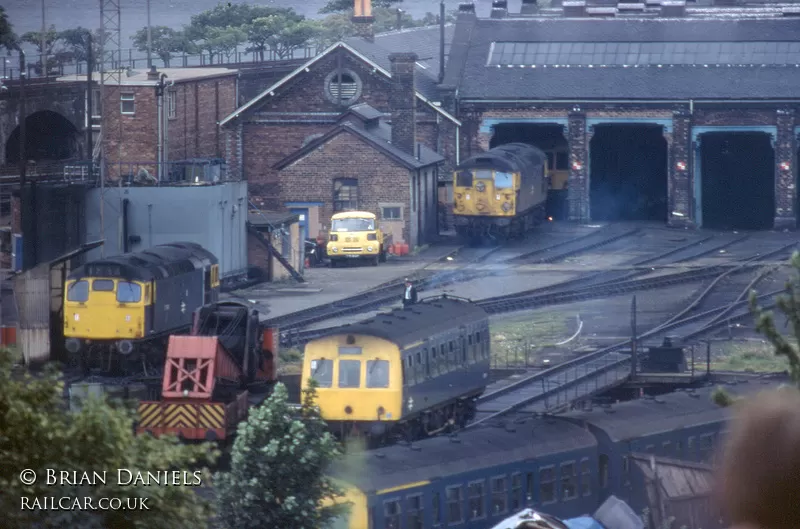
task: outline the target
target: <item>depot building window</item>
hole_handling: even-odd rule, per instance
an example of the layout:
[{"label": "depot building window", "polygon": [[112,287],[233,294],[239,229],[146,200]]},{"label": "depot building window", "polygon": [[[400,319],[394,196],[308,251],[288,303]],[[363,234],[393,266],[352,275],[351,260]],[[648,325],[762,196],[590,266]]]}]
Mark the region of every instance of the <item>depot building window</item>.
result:
[{"label": "depot building window", "polygon": [[358,209],[358,183],[357,179],[347,178],[341,178],[334,181],[333,197],[334,201],[334,212],[351,211]]},{"label": "depot building window", "polygon": [[122,114],[126,114],[130,115],[135,114],[135,95],[132,93],[122,93],[120,96],[120,109]]}]

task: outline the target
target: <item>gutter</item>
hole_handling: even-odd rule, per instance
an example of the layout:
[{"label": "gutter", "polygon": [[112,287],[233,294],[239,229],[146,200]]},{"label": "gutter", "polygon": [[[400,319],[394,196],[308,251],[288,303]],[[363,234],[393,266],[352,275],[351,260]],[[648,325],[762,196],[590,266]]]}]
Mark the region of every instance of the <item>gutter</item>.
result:
[{"label": "gutter", "polygon": [[653,100],[637,99],[615,100],[555,99],[526,99],[522,100],[518,99],[510,100],[463,99],[459,103],[519,104],[547,103],[562,104],[626,104],[635,103],[658,104],[687,104],[691,106],[698,104],[756,103],[769,104],[800,103],[800,98],[795,99],[714,99],[696,100],[692,99],[688,100],[683,99],[675,100]]}]

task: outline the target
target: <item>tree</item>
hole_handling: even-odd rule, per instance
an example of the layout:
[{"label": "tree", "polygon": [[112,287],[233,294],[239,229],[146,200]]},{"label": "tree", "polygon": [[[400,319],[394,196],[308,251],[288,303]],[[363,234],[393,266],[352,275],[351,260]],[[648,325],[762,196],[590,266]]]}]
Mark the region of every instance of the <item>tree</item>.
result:
[{"label": "tree", "polygon": [[213,64],[215,55],[225,55],[228,60],[239,45],[246,42],[246,33],[240,27],[228,27],[222,28],[210,27],[205,30],[205,37],[200,43],[196,43],[197,48],[208,52],[209,56],[209,62]]},{"label": "tree", "polygon": [[327,15],[324,19],[313,21],[316,26],[316,30],[311,40],[318,53],[337,42],[341,41],[356,34],[356,29],[354,25],[351,21],[349,15],[338,13]]},{"label": "tree", "polygon": [[[80,27],[61,31],[60,38],[65,45],[71,59],[80,62],[85,62],[88,57],[88,36],[91,32],[93,37],[92,43],[93,54],[95,63],[99,64],[101,59],[100,54],[102,43],[102,34],[99,29],[92,32],[86,28]],[[110,37],[111,33],[107,31],[105,33],[106,38]]]},{"label": "tree", "polygon": [[[320,9],[319,13],[323,14],[347,12],[352,10],[354,5],[352,0],[328,0],[327,4]],[[395,4],[402,2],[402,0],[373,0],[372,5],[373,8],[390,7]]]},{"label": "tree", "polygon": [[54,51],[55,46],[62,37],[53,24],[44,32],[45,42],[45,50],[42,49],[42,31],[32,31],[24,33],[21,37],[21,41],[34,45],[40,55],[52,55]]},{"label": "tree", "polygon": [[0,45],[10,51],[15,48],[18,39],[13,31],[13,27],[8,18],[4,8],[0,5]]},{"label": "tree", "polygon": [[341,456],[340,446],[329,432],[316,407],[316,392],[313,386],[303,391],[303,402],[298,414],[293,411],[287,401],[288,394],[285,385],[278,383],[272,395],[260,406],[251,410],[247,421],[240,424],[232,451],[230,472],[215,477],[219,516],[230,529],[259,529],[267,527],[286,529],[307,529],[323,527],[342,512],[342,506],[320,507],[323,500],[336,498],[343,491],[325,474],[332,462]]},{"label": "tree", "polygon": [[[15,370],[9,351],[0,349],[0,485],[4,493],[0,498],[0,508],[6,516],[3,526],[14,528],[41,527],[73,527],[129,529],[160,528],[178,528],[193,529],[206,525],[210,512],[209,506],[188,486],[148,486],[132,481],[136,472],[189,471],[198,463],[213,461],[217,453],[207,445],[195,446],[182,445],[174,438],[157,439],[150,436],[135,436],[133,428],[135,413],[129,407],[112,405],[105,400],[94,398],[86,400],[79,411],[64,411],[63,388],[58,371],[50,366],[37,376]],[[36,506],[35,497],[78,498],[86,506],[84,498],[90,498],[94,506],[101,506],[100,498],[119,498],[126,510],[48,509],[26,509]],[[48,486],[47,469],[70,472],[72,484],[61,483],[56,486]],[[38,478],[34,484],[26,486],[21,481],[25,469],[33,470]],[[85,471],[94,485],[79,484]],[[133,474],[119,473],[117,469],[129,469]],[[93,472],[105,477],[104,485]]]},{"label": "tree", "polygon": [[[153,54],[159,57],[167,68],[170,66],[170,61],[174,53],[191,53],[192,49],[192,45],[188,40],[182,31],[177,31],[169,27],[163,26],[151,26],[151,47]],[[147,52],[147,26],[136,32],[132,39],[135,47],[142,52]]]},{"label": "tree", "polygon": [[[304,20],[297,22],[292,22],[282,25],[277,33],[270,38],[267,43],[270,49],[278,58],[283,59],[291,58],[294,51],[306,47],[313,39],[317,31],[317,25],[310,21]],[[277,16],[272,18],[280,20]]]}]

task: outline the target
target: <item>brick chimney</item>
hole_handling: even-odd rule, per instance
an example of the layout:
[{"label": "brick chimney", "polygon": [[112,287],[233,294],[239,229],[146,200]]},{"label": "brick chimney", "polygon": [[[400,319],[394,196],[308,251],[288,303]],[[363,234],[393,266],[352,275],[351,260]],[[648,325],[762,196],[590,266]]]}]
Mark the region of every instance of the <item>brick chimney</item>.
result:
[{"label": "brick chimney", "polygon": [[469,17],[474,18],[476,15],[475,4],[471,1],[467,2],[460,2],[458,9],[458,18]]},{"label": "brick chimney", "polygon": [[415,156],[416,134],[416,105],[415,82],[415,64],[419,56],[414,53],[393,53],[388,56],[391,63],[391,86],[389,98],[392,125],[391,130],[391,143],[398,148],[411,155]]},{"label": "brick chimney", "polygon": [[371,0],[354,0],[354,14],[352,18],[352,21],[355,26],[356,36],[360,37],[371,42],[374,42],[374,18],[371,9]]},{"label": "brick chimney", "polygon": [[151,65],[150,69],[147,73],[147,80],[150,81],[158,81],[159,77],[159,73],[157,70],[155,65]]},{"label": "brick chimney", "polygon": [[492,5],[491,14],[491,18],[506,18],[508,14],[507,0],[493,0]]}]

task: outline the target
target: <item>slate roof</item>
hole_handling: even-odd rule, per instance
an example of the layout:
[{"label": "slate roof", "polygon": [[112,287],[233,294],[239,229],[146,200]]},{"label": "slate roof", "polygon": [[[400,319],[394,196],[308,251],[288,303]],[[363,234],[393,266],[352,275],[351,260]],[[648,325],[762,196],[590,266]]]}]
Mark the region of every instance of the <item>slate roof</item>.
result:
[{"label": "slate roof", "polygon": [[[389,54],[396,52],[415,52],[418,56],[416,71],[416,89],[428,99],[437,102],[439,98],[437,87],[440,61],[440,27],[435,25],[376,34],[373,43],[359,37],[352,37],[345,40],[346,43],[385,69],[391,72],[391,64],[389,60]],[[455,28],[455,24],[445,24],[445,55],[446,61]]]},{"label": "slate roof", "polygon": [[374,491],[416,482],[455,475],[479,469],[529,460],[558,453],[593,447],[597,443],[592,434],[579,426],[555,419],[531,419],[515,425],[514,432],[493,426],[480,427],[459,433],[455,443],[447,435],[431,438],[414,444],[415,449],[402,445],[396,445],[360,454],[351,454],[334,468],[334,475],[364,491]]},{"label": "slate roof", "polygon": [[[679,391],[650,399],[646,398],[629,401],[614,405],[610,409],[596,408],[592,411],[572,412],[563,415],[566,417],[591,424],[605,431],[613,441],[622,441],[679,429],[726,421],[730,414],[730,410],[722,409],[711,400],[711,395],[717,385],[709,387],[700,388],[691,392]],[[768,378],[753,380],[747,380],[737,384],[718,384],[732,394],[739,396],[775,389],[784,379],[780,377]]]},{"label": "slate roof", "polygon": [[[380,313],[373,317],[353,324],[347,324],[337,328],[326,336],[345,334],[359,334],[381,338],[392,342],[402,347],[427,338],[433,334],[453,328],[453,322],[469,323],[488,318],[487,313],[477,305],[466,301],[454,298],[438,298],[423,301],[410,307],[399,308],[387,313]],[[398,298],[403,290],[398,287]]]},{"label": "slate roof", "polygon": [[[443,85],[457,89],[460,100],[510,100],[631,99],[654,100],[718,99],[797,99],[796,87],[800,82],[800,49],[792,53],[787,46],[800,40],[800,25],[795,18],[740,19],[723,16],[725,8],[705,9],[706,14],[681,18],[576,18],[554,17],[487,19],[461,16],[454,34],[451,54]],[[526,66],[489,65],[494,42],[513,43],[542,43],[537,49],[529,48],[510,62]],[[611,44],[615,47],[636,45],[636,58],[621,60],[618,52],[610,53],[593,43]],[[663,64],[657,63],[645,47],[658,51]],[[692,55],[685,52],[699,49],[703,51]],[[710,55],[712,48],[722,50]]]},{"label": "slate roof", "polygon": [[[342,121],[325,134],[309,142],[274,165],[275,169],[280,170],[331,140],[335,136],[344,132],[349,132],[364,140],[380,151],[412,171],[418,169],[443,162],[444,158],[421,143],[417,143],[415,152],[419,153],[419,159],[391,144],[391,126],[383,119],[379,119],[375,125],[365,127],[360,122]],[[379,111],[366,104],[361,104],[348,110],[360,117],[367,116],[382,115]]]}]

